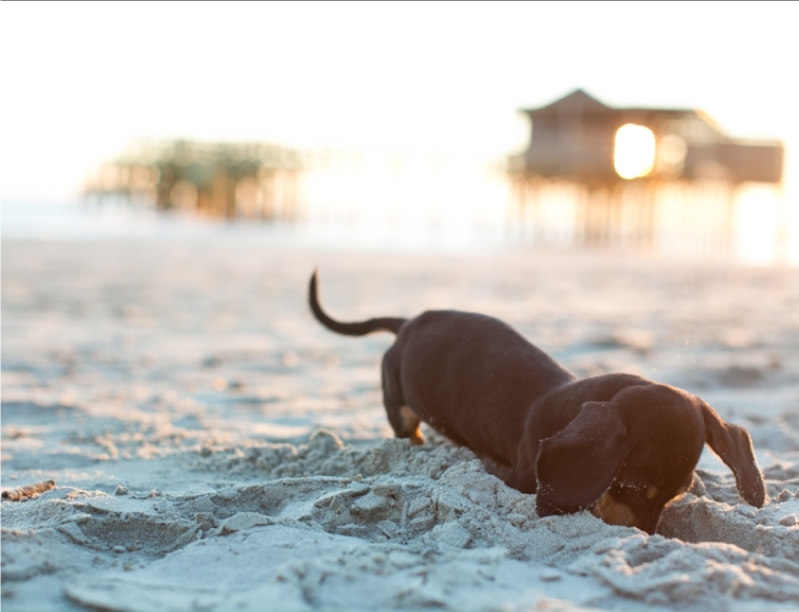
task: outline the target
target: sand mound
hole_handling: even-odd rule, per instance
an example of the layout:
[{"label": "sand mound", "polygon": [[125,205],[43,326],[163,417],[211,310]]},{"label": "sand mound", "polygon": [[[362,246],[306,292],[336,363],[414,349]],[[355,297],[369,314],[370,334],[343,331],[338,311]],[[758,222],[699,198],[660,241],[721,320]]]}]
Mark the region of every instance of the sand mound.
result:
[{"label": "sand mound", "polygon": [[[73,549],[75,575],[66,588],[67,598],[82,605],[120,611],[203,608],[261,609],[266,596],[274,609],[519,609],[543,599],[591,608],[603,606],[615,598],[663,609],[721,610],[724,601],[755,601],[764,609],[782,609],[799,594],[799,530],[795,524],[797,495],[769,492],[778,499],[761,510],[723,501],[735,492],[730,478],[702,472],[692,492],[667,510],[662,530],[668,537],[646,535],[634,529],[608,526],[586,512],[574,516],[537,518],[533,496],[521,494],[485,472],[480,462],[468,451],[439,440],[419,448],[394,438],[357,446],[344,444],[334,433],[320,429],[301,444],[267,444],[247,449],[200,450],[174,459],[196,474],[210,474],[221,482],[248,482],[206,491],[177,494],[132,488],[120,482],[113,495],[59,487],[34,501],[4,505],[4,562],[16,568],[3,579],[11,583],[47,573],[51,550]],[[80,564],[99,565],[91,556],[100,553],[105,568],[83,578]],[[13,529],[17,520],[28,525],[25,530]]]}]

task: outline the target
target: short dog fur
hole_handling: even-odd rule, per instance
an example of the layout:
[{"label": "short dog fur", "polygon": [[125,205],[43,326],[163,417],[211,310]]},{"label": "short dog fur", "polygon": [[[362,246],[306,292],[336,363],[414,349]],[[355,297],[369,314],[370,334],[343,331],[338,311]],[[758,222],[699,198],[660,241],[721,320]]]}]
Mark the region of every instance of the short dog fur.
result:
[{"label": "short dog fur", "polygon": [[359,336],[380,330],[397,334],[382,360],[382,391],[388,418],[396,436],[420,445],[424,440],[419,428],[422,421],[454,442],[468,447],[485,461],[486,468],[512,487],[526,493],[536,493],[537,513],[542,516],[589,510],[607,523],[637,527],[651,534],[655,532],[664,506],[690,488],[694,469],[706,442],[733,472],[740,497],[757,508],[765,502],[765,488],[747,431],[722,420],[712,407],[699,398],[680,389],[630,374],[609,374],[580,380],[503,322],[485,315],[455,311],[427,311],[412,319],[386,317],[351,323],[336,321],[325,313],[318,300],[316,271],[309,284],[309,305],[319,323],[339,334]]}]

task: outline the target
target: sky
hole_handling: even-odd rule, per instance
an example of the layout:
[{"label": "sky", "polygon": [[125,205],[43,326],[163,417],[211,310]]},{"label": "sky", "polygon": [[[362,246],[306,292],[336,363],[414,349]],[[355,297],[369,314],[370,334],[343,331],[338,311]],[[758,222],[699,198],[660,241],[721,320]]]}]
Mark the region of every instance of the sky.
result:
[{"label": "sky", "polygon": [[797,2],[569,2],[317,3],[304,2],[0,3],[0,195],[5,198],[58,198],[77,191],[89,171],[137,141],[149,138],[264,140],[305,148],[329,147],[371,151],[439,151],[493,161],[525,148],[529,128],[519,109],[544,105],[580,87],[609,105],[701,108],[733,136],[780,139],[787,143],[790,167],[796,142]]}]

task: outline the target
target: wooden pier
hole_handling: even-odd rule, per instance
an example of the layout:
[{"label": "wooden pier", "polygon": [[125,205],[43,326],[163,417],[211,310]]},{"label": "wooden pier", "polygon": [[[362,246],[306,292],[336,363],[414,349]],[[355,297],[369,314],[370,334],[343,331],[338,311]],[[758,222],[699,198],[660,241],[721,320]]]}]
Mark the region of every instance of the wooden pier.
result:
[{"label": "wooden pier", "polygon": [[84,195],[90,198],[120,197],[135,202],[152,205],[162,211],[183,211],[205,216],[230,219],[294,220],[298,212],[298,178],[304,167],[300,152],[266,143],[240,143],[181,141],[143,143],[127,154],[102,166],[86,183]]},{"label": "wooden pier", "polygon": [[615,108],[606,105],[579,89],[568,95],[544,107],[522,111],[531,121],[530,145],[524,152],[509,159],[508,174],[513,186],[514,200],[511,209],[513,226],[529,233],[528,240],[541,244],[553,240],[553,200],[570,210],[571,234],[576,244],[651,246],[656,240],[665,223],[673,237],[675,229],[712,248],[728,248],[733,237],[735,204],[740,187],[755,182],[781,187],[784,148],[780,142],[739,140],[727,136],[705,113],[691,109]]}]

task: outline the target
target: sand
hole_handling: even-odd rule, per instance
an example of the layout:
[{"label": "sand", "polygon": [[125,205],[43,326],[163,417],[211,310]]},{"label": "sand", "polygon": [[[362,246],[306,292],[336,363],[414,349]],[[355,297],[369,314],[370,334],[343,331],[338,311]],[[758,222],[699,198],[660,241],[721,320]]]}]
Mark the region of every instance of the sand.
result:
[{"label": "sand", "polygon": [[[2,610],[480,610],[795,611],[799,606],[799,288],[796,268],[748,267],[727,262],[594,252],[385,253],[281,247],[234,233],[202,238],[2,242],[2,489]],[[626,370],[685,388],[712,403],[722,416],[750,430],[767,484],[768,502],[759,510],[739,500],[730,471],[706,448],[690,491],[666,510],[657,536],[603,523],[587,513],[539,519],[534,496],[518,493],[487,473],[472,453],[425,429],[428,443],[420,448],[392,438],[380,403],[379,360],[392,338],[385,334],[356,339],[332,335],[313,321],[304,303],[307,278],[319,264],[322,301],[340,318],[414,314],[425,308],[457,307],[502,317],[580,376]]]}]

